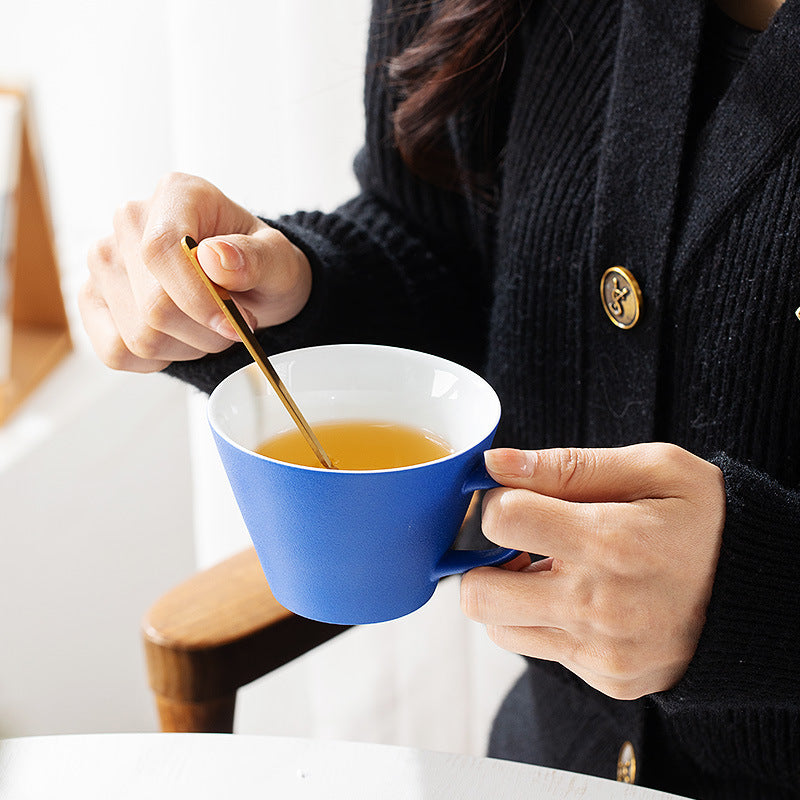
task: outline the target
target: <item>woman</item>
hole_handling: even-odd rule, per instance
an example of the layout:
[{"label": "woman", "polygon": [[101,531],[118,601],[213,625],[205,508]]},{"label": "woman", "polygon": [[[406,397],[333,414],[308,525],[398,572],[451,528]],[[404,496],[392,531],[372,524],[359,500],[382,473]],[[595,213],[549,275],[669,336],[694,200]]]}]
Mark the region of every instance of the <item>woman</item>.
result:
[{"label": "woman", "polygon": [[331,214],[301,213],[268,222],[255,218],[200,179],[175,174],[164,179],[149,202],[127,204],[115,217],[113,234],[92,250],[81,305],[85,325],[101,358],[117,369],[169,372],[208,391],[248,359],[185,261],[178,242],[186,232],[203,241],[197,255],[212,278],[233,292],[268,349],[335,341],[385,342],[436,352],[484,371],[503,400],[502,447],[486,455],[488,469],[506,487],[486,494],[482,528],[495,543],[548,557],[472,571],[462,581],[462,607],[499,645],[528,657],[528,670],[504,703],[492,732],[491,755],[627,780],[700,798],[800,797],[799,577],[800,477],[800,199],[800,0],[719,0],[724,11],[696,0],[531,0],[443,0],[434,4],[378,0],[373,13],[366,85],[367,142],[355,165],[362,193]]}]

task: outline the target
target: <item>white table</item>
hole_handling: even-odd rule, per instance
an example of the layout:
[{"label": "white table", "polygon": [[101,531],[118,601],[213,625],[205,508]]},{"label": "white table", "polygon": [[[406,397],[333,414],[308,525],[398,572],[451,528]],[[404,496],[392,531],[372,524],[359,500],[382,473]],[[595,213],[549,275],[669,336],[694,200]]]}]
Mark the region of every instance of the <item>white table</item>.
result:
[{"label": "white table", "polygon": [[498,760],[430,752],[390,746],[255,736],[200,734],[99,734],[89,735],[32,737],[0,740],[0,799],[5,800],[162,800],[262,800],[269,798],[308,800],[468,800],[472,798],[501,798],[505,800],[657,800],[676,796],[586,776]]}]

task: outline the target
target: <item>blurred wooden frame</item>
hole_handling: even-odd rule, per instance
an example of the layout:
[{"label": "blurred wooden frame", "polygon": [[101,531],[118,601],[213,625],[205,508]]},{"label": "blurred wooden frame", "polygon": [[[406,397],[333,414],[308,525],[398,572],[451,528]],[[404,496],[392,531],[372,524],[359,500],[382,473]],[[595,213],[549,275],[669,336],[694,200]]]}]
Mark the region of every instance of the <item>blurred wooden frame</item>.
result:
[{"label": "blurred wooden frame", "polygon": [[0,424],[4,423],[41,381],[72,348],[68,322],[62,297],[53,230],[46,196],[43,170],[35,143],[28,99],[22,90],[0,87],[0,95],[17,98],[20,104],[19,158],[15,160],[19,170],[16,182],[16,190],[10,199],[13,224],[11,231],[6,264],[0,263],[0,269],[7,269],[10,286],[10,370],[7,377],[0,376]]},{"label": "blurred wooden frame", "polygon": [[[161,731],[167,732],[200,732],[233,733],[237,689],[283,666],[345,631],[348,627],[313,621],[293,614],[278,603],[271,592],[254,549],[250,548],[192,576],[160,597],[147,612],[141,625],[149,683],[154,693]],[[480,492],[473,497],[462,527],[480,525]]]}]

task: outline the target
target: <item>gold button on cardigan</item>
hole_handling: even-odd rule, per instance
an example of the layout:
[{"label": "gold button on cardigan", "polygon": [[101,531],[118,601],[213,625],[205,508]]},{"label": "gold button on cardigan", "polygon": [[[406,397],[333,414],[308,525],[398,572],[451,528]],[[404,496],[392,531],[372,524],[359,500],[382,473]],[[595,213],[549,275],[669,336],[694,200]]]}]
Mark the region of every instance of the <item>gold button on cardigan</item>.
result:
[{"label": "gold button on cardigan", "polygon": [[607,315],[613,324],[623,329],[632,328],[639,320],[642,303],[642,295],[638,282],[630,271],[620,266],[615,266],[606,270],[601,278],[600,289],[603,307]]}]

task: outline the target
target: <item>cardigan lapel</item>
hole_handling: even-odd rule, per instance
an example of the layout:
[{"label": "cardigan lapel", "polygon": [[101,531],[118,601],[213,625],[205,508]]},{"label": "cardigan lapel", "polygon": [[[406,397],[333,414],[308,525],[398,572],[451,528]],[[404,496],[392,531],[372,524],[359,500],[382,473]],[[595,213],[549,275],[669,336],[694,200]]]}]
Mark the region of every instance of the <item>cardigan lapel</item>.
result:
[{"label": "cardigan lapel", "polygon": [[658,261],[665,260],[671,229],[671,218],[675,203],[693,79],[699,45],[703,6],[698,0],[623,0],[619,44],[600,161],[596,209],[595,254],[601,257],[643,259],[648,269],[655,266],[649,254],[658,251]]},{"label": "cardigan lapel", "polygon": [[769,159],[796,135],[800,119],[800,0],[786,0],[767,30],[760,35],[748,58],[699,136],[694,164],[686,189],[687,207],[676,250],[676,266],[692,259],[720,219],[729,212],[740,194],[762,177]]},{"label": "cardigan lapel", "polygon": [[[658,341],[663,294],[662,289],[673,231],[673,222],[693,80],[702,25],[703,3],[699,0],[622,0],[619,42],[600,157],[593,232],[592,269],[584,299],[584,314],[592,323],[587,329],[594,340],[586,342],[586,350],[594,356],[585,366],[588,404],[584,424],[586,440],[624,443],[652,438],[654,431]],[[627,267],[638,280],[644,295],[642,318],[630,331],[614,328],[605,317],[599,298],[600,277],[606,268],[616,265]]]}]

